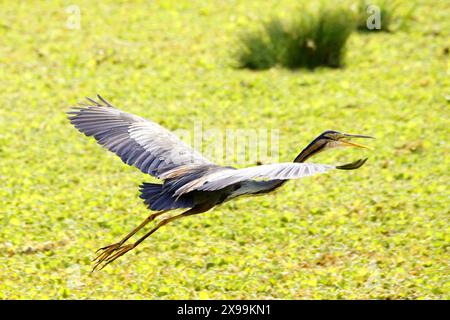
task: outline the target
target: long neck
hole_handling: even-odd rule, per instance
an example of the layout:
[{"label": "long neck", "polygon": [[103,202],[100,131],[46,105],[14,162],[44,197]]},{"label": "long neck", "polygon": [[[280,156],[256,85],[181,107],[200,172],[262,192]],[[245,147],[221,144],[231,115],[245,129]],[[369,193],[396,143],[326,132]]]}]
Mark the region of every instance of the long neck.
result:
[{"label": "long neck", "polygon": [[[302,163],[315,154],[319,153],[319,152],[323,151],[325,145],[320,142],[319,138],[316,138],[302,150],[294,160],[294,162],[298,163]],[[264,191],[261,191],[257,193],[264,193],[273,191],[277,189],[286,183],[289,180],[272,180],[271,182],[270,180],[271,186]]]},{"label": "long neck", "polygon": [[323,150],[324,144],[320,143],[317,139],[315,139],[302,150],[297,156],[294,160],[293,162],[300,163],[304,162],[309,158],[315,154],[319,153]]}]

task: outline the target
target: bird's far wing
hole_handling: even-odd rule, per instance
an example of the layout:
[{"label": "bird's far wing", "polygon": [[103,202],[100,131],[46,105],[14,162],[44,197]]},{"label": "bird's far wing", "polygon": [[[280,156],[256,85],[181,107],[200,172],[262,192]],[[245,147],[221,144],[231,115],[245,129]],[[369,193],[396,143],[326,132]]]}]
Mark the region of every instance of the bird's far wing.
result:
[{"label": "bird's far wing", "polygon": [[124,163],[137,167],[143,172],[156,177],[167,171],[186,164],[212,164],[200,154],[183,142],[174,134],[157,124],[135,115],[118,110],[100,96],[98,96],[100,103],[89,98],[89,104],[82,104],[68,112],[70,122],[81,132],[88,136],[93,136],[99,144],[118,155]]},{"label": "bird's far wing", "polygon": [[222,170],[210,174],[186,184],[178,189],[177,190],[174,195],[179,196],[194,190],[207,191],[219,190],[228,186],[242,181],[259,179],[274,180],[282,180],[297,179],[328,171],[337,167],[335,166],[322,164],[302,163],[278,163],[274,164],[264,165],[240,169],[223,168]]}]

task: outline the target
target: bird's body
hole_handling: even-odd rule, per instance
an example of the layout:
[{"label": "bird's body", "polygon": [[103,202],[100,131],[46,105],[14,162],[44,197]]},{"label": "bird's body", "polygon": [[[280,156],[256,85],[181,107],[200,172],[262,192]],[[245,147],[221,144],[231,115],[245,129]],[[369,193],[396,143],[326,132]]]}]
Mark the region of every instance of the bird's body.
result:
[{"label": "bird's body", "polygon": [[[204,212],[222,203],[241,196],[266,194],[279,188],[287,181],[335,169],[352,170],[360,167],[367,159],[361,160],[342,166],[304,163],[311,156],[327,149],[343,145],[354,146],[362,146],[345,140],[345,138],[368,138],[368,136],[342,134],[335,131],[326,131],[314,140],[295,158],[294,162],[263,165],[241,169],[214,164],[192,149],[167,130],[155,123],[117,109],[98,95],[100,102],[89,99],[90,104],[84,104],[68,112],[71,123],[80,131],[88,136],[93,136],[102,146],[115,153],[127,164],[138,168],[143,172],[162,180],[162,183],[143,183],[140,187],[140,196],[151,211],[156,211],[139,226],[118,243],[102,248],[94,269],[103,263],[103,267],[135,247],[160,227],[178,218]],[[126,241],[149,222],[168,211],[182,208],[188,209],[181,214],[161,220],[156,226],[132,245],[123,245]]]}]

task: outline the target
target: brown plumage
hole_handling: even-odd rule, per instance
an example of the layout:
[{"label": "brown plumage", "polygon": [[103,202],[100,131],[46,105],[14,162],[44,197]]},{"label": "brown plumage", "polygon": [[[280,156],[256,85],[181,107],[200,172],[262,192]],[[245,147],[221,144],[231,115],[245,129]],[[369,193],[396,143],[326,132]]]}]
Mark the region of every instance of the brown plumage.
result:
[{"label": "brown plumage", "polygon": [[[240,169],[220,166],[211,162],[185,144],[172,133],[155,123],[117,109],[99,95],[98,101],[88,98],[89,102],[74,108],[68,112],[70,122],[81,132],[88,136],[93,136],[99,144],[118,155],[127,164],[137,167],[143,172],[162,180],[163,184],[143,183],[140,187],[141,197],[149,209],[156,212],[147,217],[142,223],[119,242],[99,249],[100,253],[95,260],[94,270],[99,267],[104,267],[135,247],[161,227],[180,218],[205,212],[222,203],[243,195],[253,195],[267,193],[279,188],[287,181],[329,171],[334,169],[351,170],[361,167],[367,159],[358,160],[352,163],[340,166],[320,164],[304,163],[311,156],[328,149],[343,146],[364,147],[348,140],[352,138],[372,138],[368,136],[345,134],[329,130],[324,132],[315,139],[290,163],[278,163]],[[150,222],[168,211],[186,207],[186,212],[170,217],[164,218],[152,229],[134,243],[125,246],[125,242]]]}]

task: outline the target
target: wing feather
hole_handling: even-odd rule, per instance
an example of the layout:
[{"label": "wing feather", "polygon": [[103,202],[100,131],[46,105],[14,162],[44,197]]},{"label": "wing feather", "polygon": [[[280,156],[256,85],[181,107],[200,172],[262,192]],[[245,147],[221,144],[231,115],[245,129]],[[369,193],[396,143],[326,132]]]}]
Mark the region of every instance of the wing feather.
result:
[{"label": "wing feather", "polygon": [[81,132],[88,136],[93,136],[99,144],[118,155],[125,164],[135,166],[145,173],[158,177],[163,173],[178,167],[190,164],[212,164],[207,159],[183,142],[174,134],[157,124],[135,115],[124,112],[114,107],[99,95],[98,97],[101,102],[88,98],[89,104],[81,104],[68,112],[70,122]]},{"label": "wing feather", "polygon": [[[210,191],[219,190],[236,183],[248,180],[282,180],[297,179],[313,175],[319,173],[323,173],[336,168],[335,166],[322,164],[302,163],[278,163],[274,164],[264,165],[241,169],[237,169],[222,167],[221,170],[217,171],[190,182],[177,189],[174,195],[179,196],[194,190],[205,191]],[[160,177],[162,180],[171,175],[171,171],[168,171]]]}]

